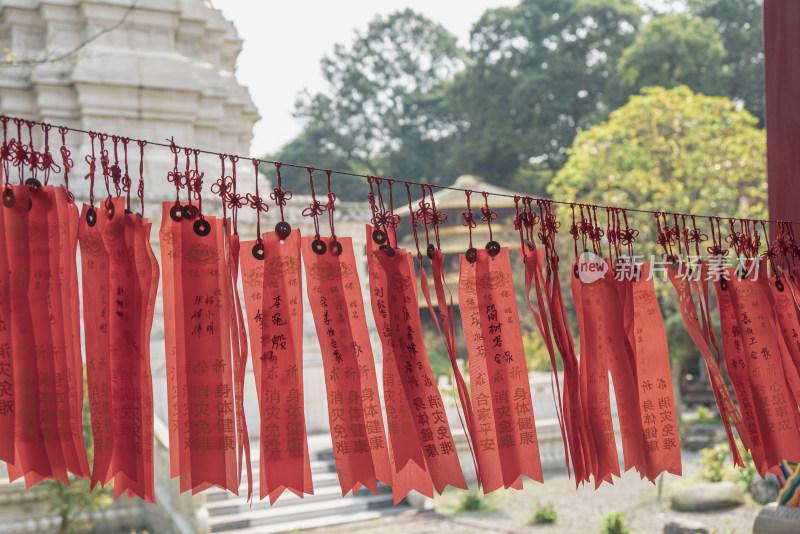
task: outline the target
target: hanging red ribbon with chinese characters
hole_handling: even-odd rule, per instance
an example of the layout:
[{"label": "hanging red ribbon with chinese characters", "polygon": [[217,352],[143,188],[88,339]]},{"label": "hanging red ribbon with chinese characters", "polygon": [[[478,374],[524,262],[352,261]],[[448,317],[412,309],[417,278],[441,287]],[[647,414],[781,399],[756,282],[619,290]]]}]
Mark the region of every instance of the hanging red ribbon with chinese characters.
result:
[{"label": "hanging red ribbon with chinese characters", "polygon": [[[111,164],[101,136],[101,167],[107,187],[108,199],[98,208],[84,204],[80,226],[79,239],[81,248],[88,390],[94,447],[92,483],[104,485],[114,479],[115,498],[124,493],[139,496],[149,502],[155,502],[153,471],[153,415],[152,382],[150,374],[150,329],[152,325],[159,272],[149,243],[150,225],[147,220],[130,212],[130,179],[127,162],[127,141],[114,138],[115,158]],[[124,142],[124,170],[120,165],[117,148],[120,140]],[[112,197],[110,187],[112,181],[119,193],[124,192],[128,195]],[[94,172],[96,161],[90,160],[90,174]]]},{"label": "hanging red ribbon with chinese characters", "polygon": [[[579,324],[581,353],[580,364],[581,388],[585,399],[589,425],[593,436],[594,447],[592,458],[595,469],[595,488],[604,481],[612,482],[611,477],[620,475],[609,397],[609,372],[611,363],[609,358],[614,356],[614,349],[624,351],[621,345],[622,340],[613,335],[621,330],[619,311],[615,309],[610,316],[606,304],[614,290],[606,283],[608,264],[600,259],[591,264],[599,275],[591,282],[584,282],[578,274],[583,269],[589,269],[583,255],[575,260],[572,279],[572,292]],[[584,250],[587,236],[597,251],[596,244],[600,238],[595,236],[599,229],[590,217],[584,216],[582,205],[579,232],[584,236]],[[624,439],[623,450],[628,448]],[[630,458],[631,451],[625,457]],[[618,401],[617,408],[621,409]]]},{"label": "hanging red ribbon with chinese characters", "polygon": [[[521,250],[524,259],[526,295],[530,308],[549,353],[553,373],[551,377],[557,413],[564,443],[567,466],[570,458],[574,469],[576,486],[590,480],[590,476],[596,472],[596,462],[593,457],[594,443],[587,421],[586,402],[580,383],[580,372],[571,332],[568,325],[558,273],[558,256],[554,249],[555,235],[560,224],[551,211],[550,202],[538,200],[539,216],[532,209],[532,199],[526,197],[523,201],[523,208],[515,222],[516,229],[520,232]],[[561,354],[564,372],[564,390],[562,396],[559,386],[554,347]],[[540,224],[539,239],[544,247],[542,252],[535,246],[534,229],[536,222]],[[536,308],[531,300],[531,287],[536,289]]]},{"label": "hanging red ribbon with chinese characters", "polygon": [[[238,493],[241,470],[237,471],[238,457],[237,439],[242,440],[242,433],[237,430],[237,422],[243,419],[237,414],[232,361],[232,343],[239,343],[238,336],[233,336],[235,320],[228,223],[235,225],[236,210],[243,204],[234,187],[227,201],[234,213],[231,221],[202,215],[201,208],[191,203],[192,173],[178,171],[178,147],[173,146],[176,168],[169,174],[176,187],[176,202],[164,202],[160,237],[162,254],[167,368],[169,403],[172,476],[180,476],[181,491],[191,489],[195,493],[214,485]],[[177,195],[186,187],[190,188],[190,203],[182,205]]]},{"label": "hanging red ribbon with chinese characters", "polygon": [[[303,213],[311,217],[315,226],[315,236],[302,238],[301,246],[307,281],[307,292],[321,348],[325,374],[330,427],[337,470],[343,495],[351,491],[355,494],[363,485],[377,495],[377,480],[391,484],[391,469],[379,400],[376,375],[354,255],[351,238],[337,238],[333,228],[333,215],[335,196],[328,185],[328,202],[324,205],[314,196],[313,169],[308,168],[313,203]],[[319,216],[326,211],[329,215],[331,237],[323,239],[319,232]]]},{"label": "hanging red ribbon with chinese characters", "polygon": [[[71,196],[65,188],[48,185],[51,172],[60,170],[49,151],[49,125],[42,125],[45,141],[43,151],[37,151],[33,142],[33,121],[14,120],[18,136],[6,142],[5,132],[8,119],[4,117],[3,172],[5,187],[3,194],[3,251],[7,268],[3,282],[9,315],[3,318],[3,348],[0,358],[0,398],[4,427],[12,431],[0,438],[11,481],[24,476],[27,488],[44,479],[54,478],[68,484],[67,471],[82,477],[90,476],[82,432],[83,376],[81,363],[76,260],[78,213]],[[18,168],[19,186],[9,184],[8,163]],[[27,129],[28,143],[22,140],[23,123]]]},{"label": "hanging red ribbon with chinese characters", "polygon": [[[372,222],[374,226],[367,225],[367,259],[371,302],[374,320],[381,339],[383,354],[383,395],[386,415],[392,477],[393,503],[398,504],[412,489],[433,498],[433,483],[425,462],[405,460],[415,457],[422,461],[422,448],[395,359],[389,315],[387,279],[377,256],[397,247],[395,228],[399,219],[393,212],[393,202],[388,210],[384,204],[378,181],[377,186],[379,200],[377,204],[371,188],[369,199],[373,214]],[[391,181],[389,185],[391,199]]]},{"label": "hanging red ribbon with chinese characters", "polygon": [[412,461],[421,466],[424,461],[435,489],[440,493],[449,485],[463,489],[467,488],[461,469],[441,395],[436,385],[422,338],[414,270],[410,253],[402,249],[392,249],[391,253],[380,251],[377,256],[387,282],[385,289],[393,355],[422,450],[414,450],[411,457],[400,457],[395,450],[395,462],[400,466]]},{"label": "hanging red ribbon with chinese characters", "polygon": [[481,210],[482,218],[488,225],[490,240],[485,250],[476,250],[472,247],[461,258],[461,275],[459,283],[459,302],[462,308],[462,320],[470,356],[470,380],[477,436],[476,443],[478,460],[481,465],[482,480],[485,493],[501,487],[521,489],[523,475],[541,482],[542,474],[525,358],[512,278],[508,249],[500,246],[492,237],[491,223],[497,214],[489,208],[487,197],[484,193],[484,206]]},{"label": "hanging red ribbon with chinese characters", "polygon": [[[313,493],[305,420],[303,386],[303,312],[299,230],[292,230],[282,217],[274,232],[263,233],[258,240],[243,242],[243,248],[246,252],[242,257],[242,277],[245,305],[248,311],[248,322],[260,416],[260,498],[268,497],[273,504],[286,488],[299,496]],[[283,190],[278,166],[278,185],[271,194],[281,210],[292,192]]]},{"label": "hanging red ribbon with chinese characters", "polygon": [[[680,312],[686,329],[702,356],[708,372],[712,388],[726,432],[735,465],[744,465],[730,426],[731,420],[746,448],[752,450],[751,442],[739,412],[733,402],[720,369],[720,357],[715,358],[711,348],[719,355],[718,344],[711,320],[708,298],[709,267],[708,263],[702,263],[696,276],[689,276],[685,265],[678,261],[673,253],[674,236],[679,236],[680,232],[677,227],[671,228],[665,214],[655,214],[659,234],[658,241],[664,250],[668,265],[667,274],[679,297]],[[700,311],[698,315],[698,303]]]},{"label": "hanging red ribbon with chinese characters", "polygon": [[[666,332],[656,296],[650,263],[639,265],[633,263],[633,244],[639,231],[629,227],[625,209],[609,208],[606,235],[609,245],[609,266],[613,265],[613,281],[608,281],[616,291],[623,312],[620,326],[624,329],[624,348],[627,359],[622,359],[619,354],[612,354],[612,361],[618,365],[615,372],[612,364],[612,373],[620,416],[620,425],[624,446],[626,442],[625,429],[630,433],[627,440],[626,469],[631,466],[632,455],[639,454],[634,465],[641,474],[653,482],[664,471],[681,475],[681,461],[677,421],[671,378]],[[623,410],[622,403],[637,401],[633,409]],[[628,387],[633,390],[628,397],[621,396],[620,389]],[[636,418],[625,423],[623,417]],[[623,256],[627,247],[627,257]]]}]

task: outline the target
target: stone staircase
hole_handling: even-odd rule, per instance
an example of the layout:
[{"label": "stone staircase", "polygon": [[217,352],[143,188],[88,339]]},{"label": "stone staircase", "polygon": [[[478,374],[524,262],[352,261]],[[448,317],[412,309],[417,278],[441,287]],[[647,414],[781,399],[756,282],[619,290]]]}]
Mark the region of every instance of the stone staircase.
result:
[{"label": "stone staircase", "polygon": [[326,438],[329,445],[330,435],[320,436],[309,436],[309,450],[314,494],[301,498],[287,491],[271,506],[268,499],[259,502],[259,454],[257,441],[252,445],[253,499],[251,503],[246,502],[247,486],[245,476],[239,492],[239,496],[214,488],[204,492],[211,531],[235,534],[264,534],[317,528],[377,518],[383,516],[409,511],[409,507],[402,503],[394,508],[390,487],[379,483],[379,494],[375,495],[363,487],[356,495],[342,496],[334,461],[332,449],[325,447]]}]

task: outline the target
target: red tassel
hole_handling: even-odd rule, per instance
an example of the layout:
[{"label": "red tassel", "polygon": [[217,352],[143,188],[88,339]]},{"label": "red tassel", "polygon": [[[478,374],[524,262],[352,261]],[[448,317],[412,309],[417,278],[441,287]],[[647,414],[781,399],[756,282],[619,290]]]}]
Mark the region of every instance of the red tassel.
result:
[{"label": "red tassel", "polygon": [[730,281],[730,295],[739,328],[739,338],[741,342],[750,379],[752,397],[766,462],[766,470],[774,470],[782,460],[796,461],[800,459],[800,433],[797,426],[797,405],[792,400],[792,394],[787,384],[782,361],[786,349],[781,348],[772,308],[766,273],[766,263],[760,263],[759,269],[741,280],[734,273]]},{"label": "red tassel", "polygon": [[[499,457],[504,487],[522,488],[522,474],[538,481],[543,481],[530,394],[528,375],[521,335],[512,279],[508,249],[503,247],[494,258],[485,250],[478,251],[473,276],[474,300],[470,308],[469,316],[462,316],[470,321],[473,339],[479,334],[483,341],[484,364],[473,380],[480,388],[480,382],[488,383],[489,401],[494,419],[494,435],[486,434],[482,436],[481,446],[490,445]],[[476,417],[480,418],[477,406],[481,393],[473,393],[473,401],[476,408]],[[462,256],[462,272],[473,267],[467,265],[466,258]],[[478,323],[479,331],[474,331],[475,318]],[[470,339],[468,347],[474,343]]]},{"label": "red tassel", "polygon": [[646,466],[642,472],[653,482],[660,473],[665,471],[679,476],[682,472],[677,420],[669,360],[666,331],[656,297],[653,280],[650,274],[651,268],[650,263],[639,266],[639,278],[622,284],[628,286],[625,291],[625,327],[628,345],[633,351],[634,358],[632,364],[636,371],[636,383],[638,387],[639,419],[636,430],[643,434]]},{"label": "red tassel", "polygon": [[223,222],[213,217],[204,217],[211,229],[207,236],[197,235],[189,221],[174,222],[168,214],[173,203],[164,203],[161,235],[164,278],[165,329],[170,410],[171,449],[179,449],[171,455],[173,476],[180,475],[181,492],[191,488],[194,493],[215,485],[238,494],[240,474],[237,470],[237,438],[242,439],[237,430],[238,415],[234,390],[231,347],[239,339],[232,339],[231,319],[235,316],[231,285],[229,244]]},{"label": "red tassel", "polygon": [[[382,344],[383,354],[383,389],[386,414],[392,472],[392,485],[393,501],[396,506],[412,489],[433,498],[433,484],[425,462],[406,461],[404,466],[398,460],[421,456],[422,447],[416,431],[410,407],[398,371],[391,339],[391,327],[389,319],[387,279],[376,255],[383,253],[371,238],[374,228],[367,225],[367,230],[369,282],[373,315]],[[387,229],[389,243],[396,242],[393,229]]]},{"label": "red tassel", "polygon": [[[305,421],[303,395],[303,324],[302,283],[300,255],[300,233],[296,229],[282,242],[275,232],[265,233],[262,237],[265,260],[259,260],[246,252],[242,257],[242,277],[245,305],[248,311],[248,323],[261,419],[260,428],[260,499],[269,496],[271,504],[287,489],[299,496],[313,493]],[[257,241],[243,242],[244,251],[250,251]]]},{"label": "red tassel", "polygon": [[[386,296],[393,354],[422,448],[422,454],[436,491],[441,493],[447,485],[467,489],[443,403],[432,372],[422,338],[414,269],[410,253],[402,249],[394,249],[394,254],[378,253],[377,258],[387,279]],[[411,460],[421,465],[418,455],[399,458],[395,451],[395,460],[401,467]]]},{"label": "red tassel", "polygon": [[583,282],[576,276],[572,276],[572,290],[579,324],[581,348],[580,369],[582,395],[587,400],[586,407],[594,444],[592,454],[596,488],[604,481],[612,482],[612,475],[618,477],[620,473],[610,407],[608,378],[609,370],[607,335],[607,326],[604,320],[604,311],[603,299],[607,297],[602,280],[589,284]]},{"label": "red tassel", "polygon": [[[732,421],[746,448],[752,451],[752,446],[741,417],[733,402],[719,367],[718,361],[714,357],[711,350],[712,345],[716,347],[716,338],[713,327],[709,327],[710,317],[705,310],[707,303],[708,265],[704,263],[701,267],[699,283],[679,277],[678,270],[671,268],[667,270],[670,281],[675,288],[679,298],[680,310],[685,327],[703,357],[711,382],[712,387],[726,432],[735,465],[744,465],[732,433],[730,423]],[[693,290],[701,299],[701,311],[705,326],[701,327],[693,294]]]},{"label": "red tassel", "polygon": [[[377,494],[377,479],[391,484],[391,470],[381,412],[373,357],[369,340],[351,239],[339,238],[338,242],[330,238],[321,239],[328,251],[319,256],[312,249],[313,237],[303,237],[302,252],[308,284],[307,291],[321,348],[325,372],[330,424],[337,470],[343,495],[351,491],[356,492],[362,485]],[[342,247],[342,253],[337,256],[332,249],[338,245]]]},{"label": "red tassel", "polygon": [[[588,461],[590,439],[584,421],[577,361],[571,335],[557,319],[565,317],[561,299],[558,278],[548,269],[547,279],[542,273],[544,258],[538,250],[532,245],[525,251],[520,250],[524,257],[526,298],[550,357],[551,365],[551,384],[565,452],[565,462],[569,474],[571,460],[575,475],[576,485],[589,480],[591,465]],[[557,348],[562,358],[564,373],[564,391],[562,396],[557,373],[557,364],[555,358],[555,348]],[[537,307],[532,304],[531,297],[532,286],[536,291]]]},{"label": "red tassel", "polygon": [[435,310],[431,300],[429,286],[424,268],[420,268],[421,287],[430,313],[443,340],[447,349],[456,388],[460,405],[456,405],[461,426],[467,438],[478,482],[483,486],[481,469],[475,453],[475,425],[473,408],[470,398],[470,393],[457,362],[455,325],[452,296],[447,288],[447,296],[445,292],[446,288],[444,276],[444,256],[441,249],[428,250],[437,301],[437,306]]},{"label": "red tassel", "polygon": [[247,501],[251,500],[253,483],[250,456],[250,446],[249,437],[244,410],[244,383],[247,359],[247,339],[244,322],[244,316],[241,302],[238,291],[238,283],[240,256],[240,244],[238,234],[226,237],[230,254],[230,260],[227,264],[227,274],[232,284],[225,284],[223,293],[225,300],[229,302],[231,345],[233,353],[232,358],[233,366],[234,398],[236,413],[237,447],[238,459],[236,474],[238,485],[241,485],[242,462],[245,462],[248,487]]},{"label": "red tassel", "polygon": [[30,191],[27,185],[7,189],[15,195],[13,205],[4,208],[5,239],[10,271],[11,337],[14,400],[15,458],[7,464],[11,481],[24,475],[28,488],[43,479],[54,478],[68,484],[67,471],[86,478],[89,472],[82,432],[83,377],[79,344],[74,311],[78,296],[72,292],[77,287],[75,257],[77,230],[77,210],[64,189],[46,186]]}]

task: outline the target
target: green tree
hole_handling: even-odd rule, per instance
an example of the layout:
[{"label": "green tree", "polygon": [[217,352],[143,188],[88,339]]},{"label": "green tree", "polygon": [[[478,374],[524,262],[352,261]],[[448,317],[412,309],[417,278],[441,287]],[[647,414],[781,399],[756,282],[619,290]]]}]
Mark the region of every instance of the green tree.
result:
[{"label": "green tree", "polygon": [[[463,66],[464,52],[458,47],[456,38],[443,27],[408,9],[385,17],[377,16],[364,33],[358,33],[351,46],[337,45],[332,54],[322,59],[321,68],[328,87],[325,92],[301,95],[296,104],[296,115],[304,125],[304,132],[284,148],[277,157],[291,162],[310,162],[355,172],[434,182],[452,178],[454,171],[450,165],[448,145],[455,131],[452,118],[444,104],[445,86]],[[341,189],[341,198],[363,198],[360,188]]]},{"label": "green tree", "polygon": [[760,127],[764,125],[764,70],[762,0],[688,0],[693,13],[713,21],[726,51],[724,66],[728,75],[725,95],[744,104],[745,108],[758,118]]},{"label": "green tree", "polygon": [[[645,210],[668,210],[680,213],[715,214],[734,217],[763,218],[765,214],[766,188],[765,133],[756,126],[757,119],[727,98],[706,96],[694,93],[686,86],[670,89],[646,88],[621,108],[611,113],[609,120],[579,134],[569,152],[570,158],[547,189],[554,198],[617,206],[632,206]],[[652,215],[638,219],[641,232],[637,252],[647,255],[658,252],[654,240],[654,226]]]},{"label": "green tree", "polygon": [[633,41],[642,12],[632,0],[523,0],[518,6],[488,10],[475,25],[471,35],[470,64],[458,77],[447,95],[461,131],[455,153],[463,172],[478,174],[492,183],[521,186],[520,174],[534,180],[533,189],[541,191],[543,182],[565,162],[566,152],[576,133],[606,118],[609,111],[625,102],[616,71],[618,60],[623,50]]},{"label": "green tree", "polygon": [[729,77],[726,73],[723,62],[726,52],[720,35],[713,21],[686,13],[663,15],[652,20],[623,53],[619,62],[619,71],[623,85],[634,93],[646,86],[660,86],[670,88],[679,85],[686,85],[699,92],[716,95],[727,95]]}]

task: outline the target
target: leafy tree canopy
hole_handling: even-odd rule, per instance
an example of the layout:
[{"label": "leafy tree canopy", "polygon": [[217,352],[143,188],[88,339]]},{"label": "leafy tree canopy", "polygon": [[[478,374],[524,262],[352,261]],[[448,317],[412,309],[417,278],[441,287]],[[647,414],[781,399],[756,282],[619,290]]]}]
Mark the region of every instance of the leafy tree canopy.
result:
[{"label": "leafy tree canopy", "polygon": [[[477,174],[489,182],[533,194],[545,194],[547,185],[565,163],[576,135],[608,119],[609,114],[646,86],[674,87],[686,84],[692,91],[727,97],[756,116],[758,126],[763,124],[763,63],[760,1],[747,0],[675,0],[667,11],[643,10],[635,0],[523,0],[516,6],[488,10],[474,25],[468,50],[460,49],[453,35],[439,25],[410,10],[375,19],[348,45],[339,45],[321,62],[328,89],[316,94],[303,93],[297,101],[296,114],[304,126],[303,132],[271,158],[352,172],[449,184],[460,174]],[[336,191],[342,200],[363,199],[367,188],[362,180],[354,179]],[[302,192],[309,190],[306,172],[284,168],[284,176]]]},{"label": "leafy tree canopy", "polygon": [[[458,47],[456,38],[443,27],[408,9],[385,17],[377,16],[369,25],[365,33],[357,33],[355,41],[349,46],[337,45],[332,54],[322,59],[322,71],[329,88],[325,93],[301,94],[296,106],[296,115],[304,124],[304,132],[284,148],[278,156],[287,161],[312,162],[334,168],[377,175],[403,177],[436,181],[445,175],[449,180],[455,171],[449,165],[447,145],[455,129],[453,120],[443,103],[445,86],[463,66],[464,52]],[[348,198],[349,188],[340,196]]]},{"label": "leafy tree canopy", "polygon": [[652,20],[623,53],[619,62],[619,71],[623,85],[635,92],[646,86],[660,86],[670,88],[679,85],[688,85],[694,90],[709,94],[721,95],[725,93],[727,78],[723,64],[726,52],[720,35],[713,21],[688,14],[668,14]]},{"label": "leafy tree canopy", "polygon": [[[739,109],[729,98],[704,96],[693,92],[684,85],[672,89],[646,88],[621,108],[611,113],[609,120],[579,134],[569,152],[569,160],[556,176],[548,190],[554,198],[631,207],[647,210],[668,210],[680,213],[712,213],[735,217],[764,218],[766,211],[766,148],[764,132],[756,127],[757,119],[747,111]],[[644,241],[639,252],[645,254],[656,253],[652,216],[639,225]]]},{"label": "leafy tree canopy", "polygon": [[487,11],[472,30],[469,66],[457,79],[448,96],[456,115],[463,124],[456,149],[457,159],[465,168],[494,183],[509,184],[517,172],[532,163],[543,162],[552,170],[558,169],[566,159],[565,149],[571,142],[576,132],[598,122],[624,101],[615,71],[618,58],[626,46],[632,42],[642,13],[632,0],[523,0],[518,6]]}]

